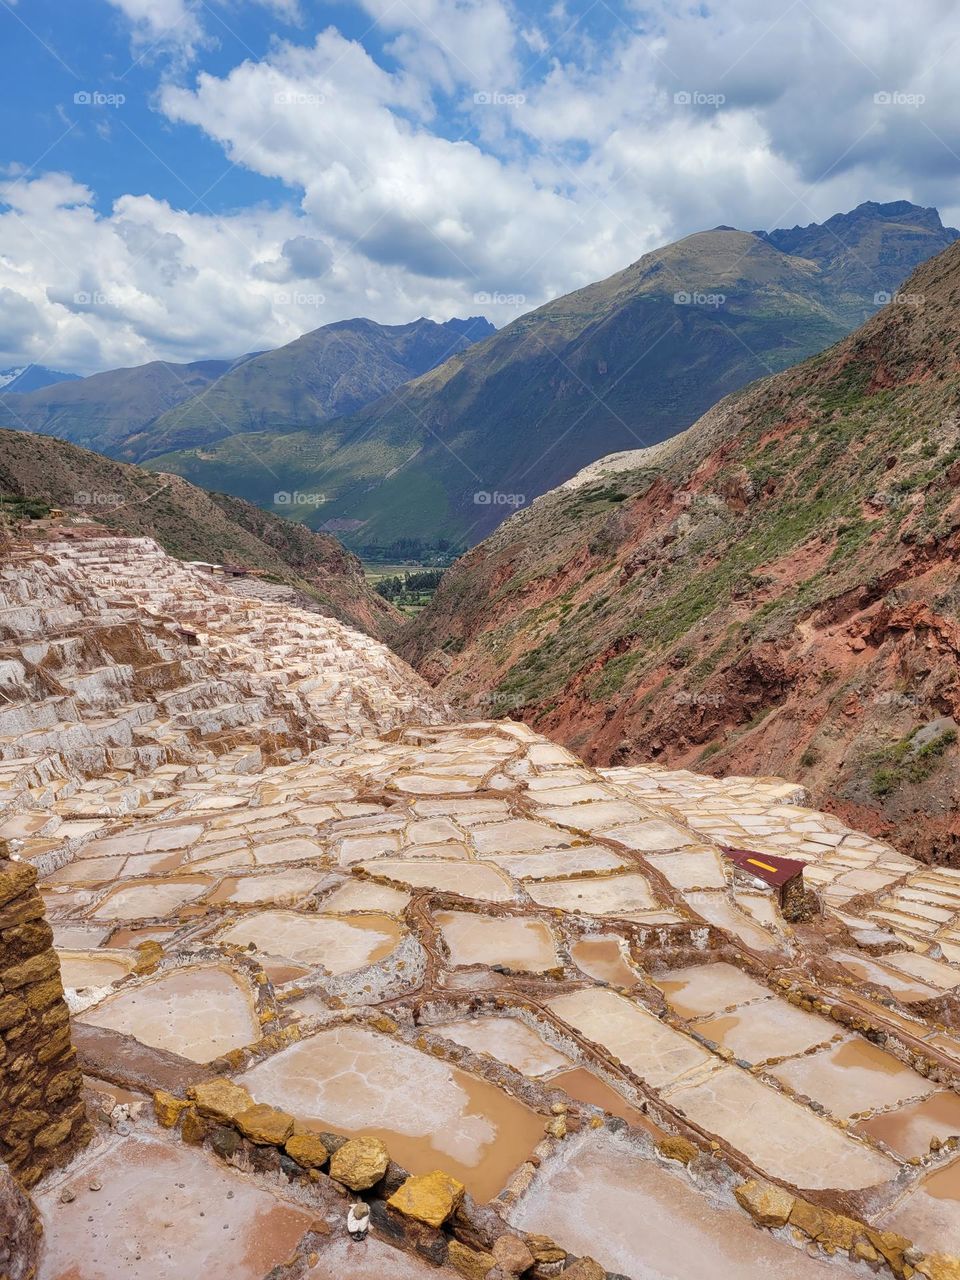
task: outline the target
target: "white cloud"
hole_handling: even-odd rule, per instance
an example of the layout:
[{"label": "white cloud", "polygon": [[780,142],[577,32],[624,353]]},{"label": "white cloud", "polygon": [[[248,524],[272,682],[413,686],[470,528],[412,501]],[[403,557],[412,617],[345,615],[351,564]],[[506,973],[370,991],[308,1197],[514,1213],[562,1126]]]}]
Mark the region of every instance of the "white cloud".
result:
[{"label": "white cloud", "polygon": [[[25,346],[4,358],[7,364],[52,348],[57,363],[76,370],[163,356],[229,355],[287,340],[319,324],[363,313],[388,322],[477,311],[476,292],[521,294],[527,302],[486,311],[498,325],[545,299],[611,273],[660,243],[720,222],[749,228],[811,222],[869,199],[911,198],[960,217],[960,84],[953,75],[960,16],[945,0],[926,0],[878,14],[873,0],[816,0],[771,11],[768,0],[731,0],[723,6],[683,6],[656,0],[625,21],[591,28],[559,4],[534,19],[501,0],[359,0],[385,41],[382,59],[333,28],[281,42],[227,72],[166,79],[157,102],[168,121],[215,139],[232,163],[287,184],[291,198],[287,209],[252,208],[229,215],[180,211],[147,196],[124,196],[104,215],[95,211],[91,194],[64,174],[12,184],[13,211],[0,212],[0,285],[20,297],[10,329]],[[181,59],[202,52],[208,11],[185,0],[109,0],[124,14],[141,49],[178,41]],[[303,16],[294,0],[259,0],[291,22]],[[922,104],[875,101],[887,92],[925,98]],[[102,304],[75,303],[74,294],[102,295]]]}]

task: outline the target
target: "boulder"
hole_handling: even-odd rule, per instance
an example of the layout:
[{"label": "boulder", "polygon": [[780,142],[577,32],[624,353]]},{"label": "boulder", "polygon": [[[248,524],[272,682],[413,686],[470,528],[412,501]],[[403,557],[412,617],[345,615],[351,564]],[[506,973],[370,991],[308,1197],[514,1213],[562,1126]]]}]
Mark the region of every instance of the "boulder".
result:
[{"label": "boulder", "polygon": [[253,1098],[245,1088],[224,1077],[217,1077],[212,1080],[192,1086],[188,1091],[196,1106],[197,1112],[202,1116],[224,1122],[234,1122],[239,1114],[253,1106]]},{"label": "boulder", "polygon": [[235,1123],[242,1133],[253,1142],[262,1145],[283,1145],[293,1131],[294,1121],[292,1116],[283,1111],[264,1104],[255,1104],[237,1115]]},{"label": "boulder", "polygon": [[560,1274],[568,1280],[606,1280],[606,1270],[592,1258],[584,1257],[577,1260]]},{"label": "boulder", "polygon": [[699,1154],[698,1148],[691,1142],[679,1136],[669,1135],[657,1142],[657,1150],[666,1158],[676,1160],[689,1165]]},{"label": "boulder", "polygon": [[499,1237],[494,1243],[492,1252],[497,1264],[502,1270],[511,1275],[521,1275],[534,1265],[535,1259],[529,1247],[521,1238],[513,1235],[506,1234]]},{"label": "boulder", "polygon": [[734,1193],[738,1203],[763,1227],[783,1227],[790,1218],[796,1202],[794,1196],[781,1187],[755,1179],[751,1179],[735,1188]]},{"label": "boulder", "polygon": [[457,1210],[466,1191],[464,1185],[447,1173],[438,1170],[429,1174],[410,1176],[389,1199],[388,1205],[405,1216],[438,1228]]},{"label": "boulder", "polygon": [[326,1146],[318,1134],[310,1131],[299,1133],[295,1132],[286,1140],[285,1149],[288,1155],[298,1164],[306,1168],[321,1168],[330,1157]]},{"label": "boulder", "polygon": [[330,1176],[355,1191],[367,1190],[381,1180],[386,1173],[390,1158],[385,1144],[377,1138],[364,1136],[349,1140],[333,1153],[330,1164]]},{"label": "boulder", "polygon": [[177,1124],[183,1112],[189,1105],[186,1101],[178,1098],[164,1090],[158,1090],[154,1093],[153,1100],[154,1110],[157,1121],[162,1127],[171,1128]]},{"label": "boulder", "polygon": [[489,1253],[472,1249],[455,1239],[450,1242],[448,1253],[448,1262],[467,1280],[484,1280],[496,1263],[494,1256]]}]

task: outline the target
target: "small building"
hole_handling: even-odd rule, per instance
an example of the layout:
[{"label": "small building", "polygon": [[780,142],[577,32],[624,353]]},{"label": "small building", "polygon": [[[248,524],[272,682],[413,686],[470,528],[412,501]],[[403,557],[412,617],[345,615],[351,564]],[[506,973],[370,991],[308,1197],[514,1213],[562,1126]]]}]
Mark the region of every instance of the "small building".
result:
[{"label": "small building", "polygon": [[753,887],[772,890],[776,896],[784,920],[796,920],[802,916],[805,906],[805,888],[803,879],[804,863],[798,860],[721,845],[723,854],[734,866],[736,879]]}]

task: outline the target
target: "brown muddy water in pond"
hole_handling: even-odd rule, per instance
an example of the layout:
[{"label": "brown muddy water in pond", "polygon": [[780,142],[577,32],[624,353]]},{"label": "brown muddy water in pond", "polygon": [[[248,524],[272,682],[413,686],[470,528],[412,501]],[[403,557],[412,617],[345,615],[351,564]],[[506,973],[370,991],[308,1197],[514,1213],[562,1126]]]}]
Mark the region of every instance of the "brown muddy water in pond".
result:
[{"label": "brown muddy water in pond", "polygon": [[443,1169],[462,1181],[476,1199],[484,1203],[496,1195],[543,1137],[545,1118],[495,1085],[403,1043],[361,1027],[343,1026],[323,1030],[247,1070],[238,1079],[258,1101],[285,1109],[310,1127],[353,1135],[366,1134],[381,1138],[395,1161],[415,1175]]},{"label": "brown muddy water in pond", "polygon": [[664,1131],[602,1079],[587,1069],[577,1068],[556,1075],[543,1083],[549,1088],[560,1088],[576,1101],[600,1107],[607,1113],[622,1119],[632,1126],[642,1129],[658,1140],[666,1135]]},{"label": "brown muddy water in pond", "polygon": [[907,1158],[928,1152],[931,1138],[936,1137],[942,1140],[952,1135],[960,1135],[960,1097],[951,1091],[944,1091],[893,1111],[877,1115],[857,1125],[857,1130],[883,1142],[899,1154]]},{"label": "brown muddy water in pond", "polygon": [[960,1161],[955,1161],[924,1180],[922,1186],[925,1193],[935,1199],[960,1202]]},{"label": "brown muddy water in pond", "polygon": [[595,979],[630,988],[638,984],[639,978],[626,962],[618,939],[613,936],[595,938],[583,938],[572,946],[571,952],[574,963],[586,974]]},{"label": "brown muddy water in pond", "polygon": [[295,965],[278,963],[267,960],[263,962],[261,967],[269,979],[275,986],[284,984],[299,978],[307,976],[311,973],[310,969]]},{"label": "brown muddy water in pond", "polygon": [[106,949],[131,949],[146,941],[157,941],[163,944],[179,931],[182,925],[178,924],[173,926],[162,926],[135,928],[123,927],[114,931],[103,945]]}]

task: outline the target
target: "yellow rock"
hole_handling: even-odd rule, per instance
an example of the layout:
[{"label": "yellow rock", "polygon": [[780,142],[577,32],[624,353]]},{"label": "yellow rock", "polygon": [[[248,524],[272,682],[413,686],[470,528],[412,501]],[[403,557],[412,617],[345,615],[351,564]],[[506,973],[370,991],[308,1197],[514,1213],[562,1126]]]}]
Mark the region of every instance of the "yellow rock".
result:
[{"label": "yellow rock", "polygon": [[677,1160],[688,1165],[699,1154],[698,1149],[694,1144],[679,1136],[666,1136],[658,1142],[657,1149],[662,1155],[669,1159]]},{"label": "yellow rock", "polygon": [[566,1256],[565,1251],[557,1246],[551,1237],[543,1235],[529,1235],[526,1242],[533,1255],[536,1262],[546,1264],[562,1261]]},{"label": "yellow rock", "polygon": [[429,1174],[410,1176],[388,1200],[388,1205],[406,1216],[438,1228],[457,1210],[466,1191],[464,1185],[445,1172],[437,1170]]},{"label": "yellow rock", "polygon": [[566,1116],[562,1114],[553,1117],[546,1123],[545,1130],[546,1134],[557,1139],[563,1139],[567,1133],[567,1123]]},{"label": "yellow rock", "polygon": [[960,1258],[952,1255],[940,1254],[935,1254],[924,1257],[915,1264],[914,1270],[930,1280],[960,1280]]},{"label": "yellow rock", "polygon": [[193,1086],[188,1090],[188,1094],[194,1101],[199,1114],[224,1122],[233,1122],[239,1114],[253,1106],[253,1099],[248,1090],[224,1077],[218,1077],[210,1081]]},{"label": "yellow rock", "polygon": [[879,1262],[880,1256],[870,1243],[866,1240],[859,1240],[853,1245],[852,1256],[854,1260],[870,1263]]},{"label": "yellow rock", "polygon": [[904,1258],[904,1253],[913,1246],[911,1241],[895,1232],[889,1231],[879,1231],[867,1227],[866,1232],[869,1241],[887,1262],[896,1276],[903,1276],[908,1265]]},{"label": "yellow rock", "polygon": [[236,1124],[243,1134],[255,1143],[262,1145],[283,1145],[292,1132],[294,1125],[293,1117],[283,1111],[264,1104],[255,1104],[237,1115]]},{"label": "yellow rock", "polygon": [[153,1100],[155,1115],[158,1122],[162,1127],[171,1128],[175,1126],[184,1110],[188,1107],[188,1103],[163,1090],[157,1090],[153,1096]]},{"label": "yellow rock", "polygon": [[488,1273],[496,1264],[496,1260],[492,1254],[471,1249],[454,1239],[450,1242],[448,1256],[449,1263],[467,1280],[484,1280]]},{"label": "yellow rock", "polygon": [[735,1188],[734,1193],[739,1204],[761,1225],[769,1227],[780,1227],[793,1220],[792,1213],[796,1203],[795,1198],[787,1191],[775,1185],[755,1179],[751,1179]]},{"label": "yellow rock", "polygon": [[201,1144],[205,1139],[207,1132],[207,1123],[197,1112],[194,1106],[188,1106],[184,1112],[181,1125],[181,1136],[185,1142],[192,1144]]},{"label": "yellow rock", "polygon": [[137,959],[135,965],[134,972],[139,975],[148,974],[155,971],[163,957],[163,947],[155,940],[147,940],[137,945]]},{"label": "yellow rock", "polygon": [[330,1176],[355,1191],[367,1190],[381,1180],[386,1173],[390,1158],[387,1148],[381,1140],[367,1136],[349,1140],[332,1155],[330,1166]]},{"label": "yellow rock", "polygon": [[318,1168],[325,1164],[329,1157],[329,1152],[320,1138],[316,1133],[309,1132],[295,1133],[286,1140],[285,1149],[288,1155],[299,1164],[307,1168]]}]

